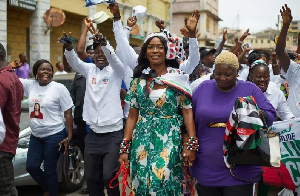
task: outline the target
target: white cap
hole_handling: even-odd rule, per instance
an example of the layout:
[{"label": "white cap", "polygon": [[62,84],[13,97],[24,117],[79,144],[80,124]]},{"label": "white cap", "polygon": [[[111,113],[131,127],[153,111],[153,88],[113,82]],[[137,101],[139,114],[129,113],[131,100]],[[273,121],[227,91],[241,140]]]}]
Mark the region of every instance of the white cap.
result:
[{"label": "white cap", "polygon": [[145,15],[146,17],[147,12],[147,8],[143,6],[139,5],[137,7],[136,5],[133,9],[132,14],[133,18],[134,16],[138,19],[142,19]]},{"label": "white cap", "polygon": [[107,20],[108,18],[109,20],[109,15],[105,12],[103,11],[101,11],[97,13],[91,17],[90,16],[90,21],[91,19],[94,23],[99,24]]}]

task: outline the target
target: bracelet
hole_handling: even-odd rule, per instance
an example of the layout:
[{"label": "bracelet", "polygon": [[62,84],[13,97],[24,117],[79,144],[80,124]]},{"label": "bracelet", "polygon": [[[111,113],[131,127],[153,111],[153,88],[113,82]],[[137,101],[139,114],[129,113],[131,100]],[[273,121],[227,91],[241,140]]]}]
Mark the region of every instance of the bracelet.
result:
[{"label": "bracelet", "polygon": [[123,139],[120,145],[120,151],[119,152],[120,154],[125,153],[129,154],[129,152],[131,145],[131,141],[128,140],[124,138]]},{"label": "bracelet", "polygon": [[187,146],[187,150],[196,151],[198,151],[199,146],[198,142],[198,138],[194,137],[188,137],[188,138],[187,142],[182,145]]},{"label": "bracelet", "polygon": [[242,44],[245,42],[243,41],[238,40],[239,43]]}]

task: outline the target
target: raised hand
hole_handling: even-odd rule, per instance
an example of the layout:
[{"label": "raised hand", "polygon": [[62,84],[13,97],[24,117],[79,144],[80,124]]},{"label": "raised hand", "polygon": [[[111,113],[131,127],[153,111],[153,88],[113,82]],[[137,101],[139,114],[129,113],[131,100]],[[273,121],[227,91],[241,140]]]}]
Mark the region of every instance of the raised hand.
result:
[{"label": "raised hand", "polygon": [[84,23],[84,24],[88,29],[91,34],[95,34],[96,30],[94,26],[92,21],[88,18],[85,18]]},{"label": "raised hand", "polygon": [[291,23],[293,18],[291,12],[290,8],[286,5],[288,4],[285,4],[285,6],[282,6],[282,9],[280,11],[282,17],[283,23],[284,24],[289,24]]},{"label": "raised hand", "polygon": [[106,8],[110,10],[110,11],[114,16],[115,17],[120,17],[121,15],[120,16],[120,12],[119,8],[118,3],[112,3]]},{"label": "raised hand", "polygon": [[157,20],[155,23],[158,28],[161,29],[165,29],[166,28],[165,24],[163,20]]},{"label": "raised hand", "polygon": [[96,31],[96,33],[89,39],[94,39],[92,40],[96,43],[98,43],[102,46],[106,46],[107,45],[107,41],[105,37],[103,35],[99,30],[98,28]]},{"label": "raised hand", "polygon": [[73,48],[72,42],[76,41],[71,37],[71,33],[70,31],[68,36],[65,32],[64,30],[62,33],[63,35],[59,38],[58,38],[57,42],[63,44],[65,48],[69,51],[71,51]]},{"label": "raised hand", "polygon": [[21,67],[22,65],[22,63],[18,60],[17,59],[15,60],[8,64],[10,65],[7,66],[11,66],[13,69],[17,69]]},{"label": "raised hand", "polygon": [[136,17],[129,17],[127,20],[127,26],[132,27],[136,24],[137,20]]},{"label": "raised hand", "polygon": [[188,20],[186,17],[185,21],[185,25],[186,27],[189,31],[190,32],[196,32],[196,30],[198,22],[200,15],[200,14],[199,10],[194,10],[196,11],[193,11],[192,15]]},{"label": "raised hand", "polygon": [[252,34],[250,32],[249,34],[249,29],[248,28],[240,38],[239,40],[241,41],[245,41],[243,40],[248,36]]},{"label": "raised hand", "polygon": [[228,35],[227,30],[223,30],[223,41],[227,41],[228,37]]},{"label": "raised hand", "polygon": [[180,29],[181,34],[182,34],[184,37],[189,38],[189,31],[184,27]]}]

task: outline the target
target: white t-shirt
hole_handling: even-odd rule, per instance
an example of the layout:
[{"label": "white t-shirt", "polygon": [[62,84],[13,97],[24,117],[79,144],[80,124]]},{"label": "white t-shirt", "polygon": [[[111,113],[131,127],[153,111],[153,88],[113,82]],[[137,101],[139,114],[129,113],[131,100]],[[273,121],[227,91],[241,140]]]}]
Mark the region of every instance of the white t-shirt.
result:
[{"label": "white t-shirt", "polygon": [[67,74],[67,72],[63,70],[64,71],[59,71],[55,72],[54,76],[55,75],[60,75]]},{"label": "white t-shirt", "polygon": [[277,114],[281,120],[288,120],[294,117],[295,117],[292,113],[289,107],[285,97],[283,93],[280,89],[278,89],[275,83],[270,81],[267,89],[264,93],[266,97],[277,111]]},{"label": "white t-shirt", "polygon": [[71,98],[70,94],[66,87],[62,84],[52,81],[48,85],[44,86],[39,85],[38,81],[34,80],[20,79],[23,85],[24,89],[24,96],[27,96],[29,101],[29,107],[30,127],[34,136],[42,138],[55,134],[61,131],[65,128],[64,119],[64,112],[69,109],[73,106],[73,102]]},{"label": "white t-shirt", "polygon": [[0,107],[0,146],[4,140],[6,132],[6,128],[3,120],[3,117],[2,112]]},{"label": "white t-shirt", "polygon": [[290,63],[289,68],[286,75],[285,76],[288,82],[289,86],[289,92],[288,103],[290,108],[292,112],[297,118],[300,117],[300,65],[293,61],[290,61]]},{"label": "white t-shirt", "polygon": [[191,88],[192,92],[196,92],[195,91],[201,83],[207,80],[210,80],[210,78],[212,74],[213,73],[208,73],[208,74],[201,77],[191,83]]},{"label": "white t-shirt", "polygon": [[247,79],[249,72],[249,66],[248,66],[245,64],[241,64],[241,67],[243,68],[240,69],[238,75],[239,73],[239,78],[244,81],[247,81]]}]

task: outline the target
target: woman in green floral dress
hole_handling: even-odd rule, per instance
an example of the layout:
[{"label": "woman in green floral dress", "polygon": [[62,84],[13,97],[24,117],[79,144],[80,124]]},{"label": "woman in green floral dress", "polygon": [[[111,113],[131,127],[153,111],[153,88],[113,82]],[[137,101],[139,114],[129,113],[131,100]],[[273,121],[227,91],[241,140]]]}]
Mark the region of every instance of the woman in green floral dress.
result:
[{"label": "woman in green floral dress", "polygon": [[[134,78],[125,100],[130,103],[130,110],[126,125],[124,137],[125,141],[132,140],[130,163],[130,169],[133,195],[140,196],[156,195],[157,196],[177,196],[181,195],[181,174],[183,162],[181,154],[182,153],[183,145],[180,128],[184,120],[189,137],[195,137],[195,127],[193,117],[191,102],[191,93],[188,80],[188,76],[178,69],[172,67],[179,67],[177,60],[170,58],[169,49],[166,36],[162,33],[153,33],[146,38],[140,54],[138,65],[134,71]],[[184,151],[184,160],[191,165],[195,158],[195,151]],[[128,164],[128,153],[121,153],[119,161]],[[179,110],[182,110],[182,116],[178,115]]]}]

